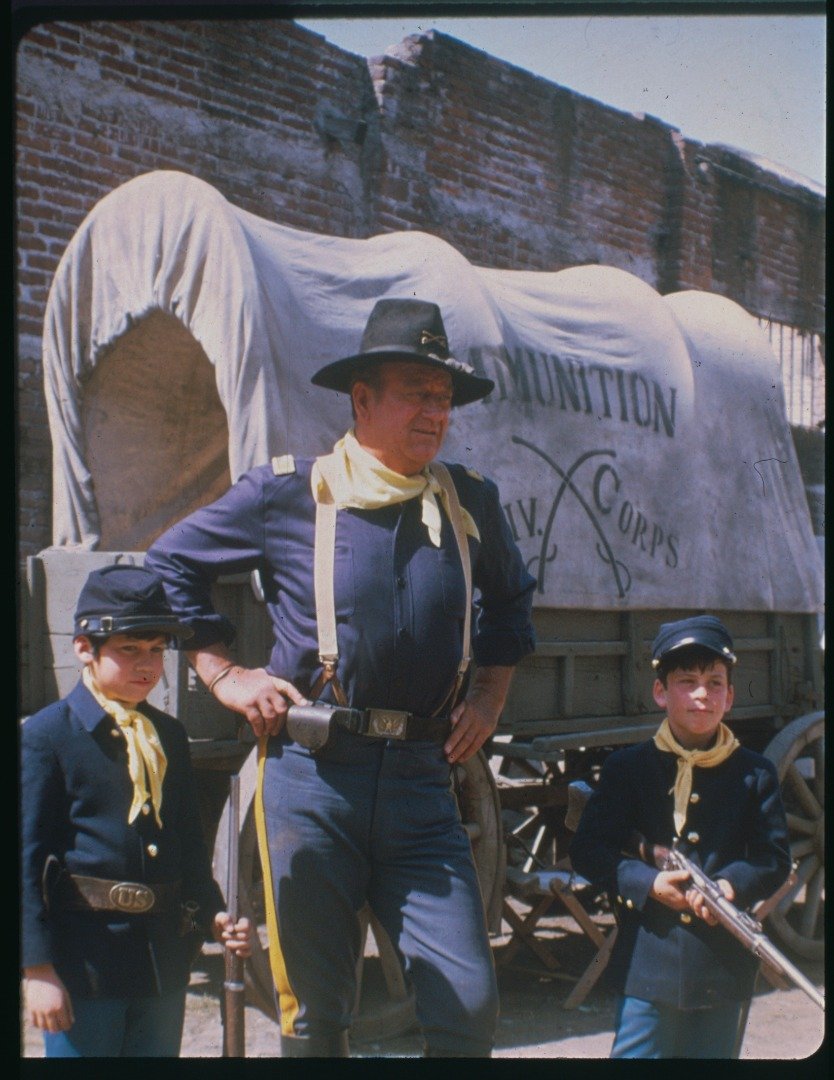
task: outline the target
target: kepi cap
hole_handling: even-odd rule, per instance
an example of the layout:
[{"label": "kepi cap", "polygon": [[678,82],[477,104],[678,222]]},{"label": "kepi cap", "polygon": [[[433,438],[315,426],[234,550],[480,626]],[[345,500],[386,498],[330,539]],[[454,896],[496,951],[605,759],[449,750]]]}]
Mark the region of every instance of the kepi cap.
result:
[{"label": "kepi cap", "polygon": [[360,352],[329,364],[314,374],[311,381],[315,385],[349,394],[352,379],[357,370],[368,365],[394,361],[414,362],[445,371],[451,376],[453,389],[452,406],[460,406],[485,398],[494,388],[494,381],[476,374],[474,368],[451,356],[440,307],[435,303],[409,298],[385,298],[377,301],[368,319],[360,347]]},{"label": "kepi cap", "polygon": [[192,636],[191,628],[178,621],[167,601],[162,583],[156,575],[142,567],[124,564],[111,564],[91,572],[81,590],[74,615],[74,636],[124,633],[133,631],[154,632],[178,639],[185,639]]},{"label": "kepi cap", "polygon": [[717,656],[731,664],[735,664],[737,660],[731,636],[725,626],[717,617],[709,615],[700,615],[668,623],[662,624],[652,646],[652,667],[657,668],[663,659],[669,652],[690,645],[696,645],[714,652]]}]

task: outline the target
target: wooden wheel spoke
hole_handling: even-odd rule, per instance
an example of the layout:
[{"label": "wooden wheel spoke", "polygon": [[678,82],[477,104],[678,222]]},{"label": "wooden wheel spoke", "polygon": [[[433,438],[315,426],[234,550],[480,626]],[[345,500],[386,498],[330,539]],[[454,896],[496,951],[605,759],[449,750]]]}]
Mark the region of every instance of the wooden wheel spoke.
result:
[{"label": "wooden wheel spoke", "polygon": [[806,937],[813,937],[816,927],[821,904],[824,875],[820,866],[810,879],[806,889],[806,897],[799,928],[802,935]]},{"label": "wooden wheel spoke", "polygon": [[810,788],[806,780],[799,771],[795,763],[791,763],[786,774],[785,781],[790,784],[791,789],[794,793],[809,817],[817,819],[822,816],[822,808]]},{"label": "wooden wheel spoke", "polygon": [[796,871],[798,884],[807,885],[810,879],[822,865],[820,860],[815,854],[801,861]]},{"label": "wooden wheel spoke", "polygon": [[825,771],[824,752],[824,713],[820,711],[798,717],[786,725],[771,741],[764,753],[777,768],[789,831],[790,848],[794,867],[795,880],[790,889],[781,899],[771,914],[773,930],[787,948],[808,959],[823,959],[825,946],[824,861],[823,839]]},{"label": "wooden wheel spoke", "polygon": [[814,783],[815,793],[820,805],[824,807],[825,803],[825,766],[824,762],[825,750],[824,739],[818,739],[811,746],[814,763]]},{"label": "wooden wheel spoke", "polygon": [[783,916],[789,911],[793,904],[797,894],[802,887],[801,883],[795,882],[791,889],[784,896],[777,906],[776,910]]},{"label": "wooden wheel spoke", "polygon": [[796,833],[807,836],[811,836],[815,835],[817,827],[816,822],[807,819],[799,816],[793,813],[787,813],[786,816],[789,829],[791,833]]},{"label": "wooden wheel spoke", "polygon": [[808,855],[808,858],[799,860],[799,864],[796,868],[796,883],[800,887],[806,886],[811,877],[817,873],[822,864],[816,855]]},{"label": "wooden wheel spoke", "polygon": [[793,885],[779,903],[777,909],[781,914],[785,914],[795,901],[798,894],[806,885],[812,876],[821,865],[818,859],[813,856],[802,861],[796,870],[796,879]]}]

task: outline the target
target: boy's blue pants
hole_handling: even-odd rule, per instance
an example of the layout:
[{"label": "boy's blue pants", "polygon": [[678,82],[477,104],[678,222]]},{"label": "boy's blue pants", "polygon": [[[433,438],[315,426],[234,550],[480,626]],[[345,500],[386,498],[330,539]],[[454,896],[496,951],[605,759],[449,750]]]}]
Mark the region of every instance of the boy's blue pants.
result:
[{"label": "boy's blue pants", "polygon": [[616,1034],[610,1057],[651,1059],[672,1058],[702,1058],[725,1059],[733,1058],[742,1009],[741,1002],[728,1002],[716,1008],[694,1009],[683,1010],[655,1004],[638,998],[623,996],[619,1002],[615,1023]]},{"label": "boy's blue pants", "polygon": [[450,767],[438,743],[369,739],[339,731],[317,755],[283,739],[271,738],[261,761],[262,819],[266,826],[278,941],[269,941],[284,1036],[326,1038],[349,1028],[354,1007],[357,963],[361,946],[358,914],[367,901],[390,939],[414,988],[418,1018],[430,1053],[488,1057],[492,1049],[498,1009],[497,986],[481,896],[468,837],[460,821],[450,782]]},{"label": "boy's blue pants", "polygon": [[180,1052],[185,1008],[186,990],[182,989],[161,996],[132,999],[89,999],[73,998],[72,1003],[75,1021],[70,1031],[58,1033],[44,1033],[45,1056],[49,1058],[68,1057],[178,1057]]}]

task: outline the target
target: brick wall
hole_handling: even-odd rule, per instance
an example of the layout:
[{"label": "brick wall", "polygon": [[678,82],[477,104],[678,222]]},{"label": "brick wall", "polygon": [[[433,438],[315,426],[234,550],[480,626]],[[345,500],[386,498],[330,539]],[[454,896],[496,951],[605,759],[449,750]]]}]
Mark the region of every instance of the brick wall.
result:
[{"label": "brick wall", "polygon": [[50,544],[51,452],[41,383],[40,336],[48,289],[60,256],[84,217],[103,196],[132,177],[155,169],[179,169],[204,179],[235,204],[268,219],[335,235],[366,236],[372,231],[371,166],[378,127],[374,94],[364,59],[347,54],[288,22],[64,22],[38,26],[22,37],[16,60],[18,281],[17,298],[19,440],[18,445],[19,527],[21,557]]},{"label": "brick wall", "polygon": [[58,260],[81,221],[101,197],[128,179],[153,169],[180,169],[209,182],[232,202],[262,217],[311,231],[359,237],[396,229],[422,229],[446,239],[476,264],[545,271],[593,261],[621,266],[665,292],[683,288],[714,289],[771,318],[820,331],[823,325],[824,199],[811,189],[795,185],[721,147],[701,146],[655,118],[619,112],[434,32],[410,38],[370,65],[287,21],[66,21],[39,25],[22,37],[16,56],[18,439],[20,555],[32,554],[50,543],[50,445],[41,386],[40,333],[49,285]]}]

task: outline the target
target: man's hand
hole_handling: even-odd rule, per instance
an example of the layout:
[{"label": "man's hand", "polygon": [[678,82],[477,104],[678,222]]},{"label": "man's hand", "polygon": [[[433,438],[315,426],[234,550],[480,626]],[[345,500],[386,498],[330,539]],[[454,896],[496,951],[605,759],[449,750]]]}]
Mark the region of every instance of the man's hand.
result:
[{"label": "man's hand", "polygon": [[690,906],[688,895],[682,885],[689,877],[689,873],[685,870],[659,871],[655,879],[650,892],[650,896],[671,909],[677,911],[689,910]]},{"label": "man's hand", "polygon": [[218,701],[228,708],[245,716],[256,736],[277,734],[283,727],[290,704],[308,704],[307,699],[288,681],[272,676],[263,668],[249,669],[236,665],[216,686],[213,692]]},{"label": "man's hand", "polygon": [[514,668],[495,666],[480,668],[476,671],[471,688],[465,700],[451,712],[452,731],[443,748],[449,763],[463,763],[473,756],[494,731],[506,698]]},{"label": "man's hand", "polygon": [[43,964],[24,969],[24,983],[26,1007],[29,1021],[34,1027],[53,1034],[70,1029],[74,1023],[74,1016],[70,996],[52,964]]},{"label": "man's hand", "polygon": [[290,704],[308,704],[307,699],[289,682],[271,675],[263,668],[249,669],[233,663],[225,646],[214,644],[203,649],[187,652],[188,659],[203,682],[210,687],[215,698],[226,707],[243,715],[249,723],[256,737],[277,734],[283,727]]},{"label": "man's hand", "polygon": [[[717,925],[719,920],[709,909],[703,896],[698,890],[693,888],[687,891],[686,897],[690,907],[695,914],[710,925]],[[725,879],[717,879],[716,883],[729,901],[733,901],[735,897],[735,892],[731,884]]]},{"label": "man's hand", "polygon": [[245,917],[238,918],[237,923],[233,923],[230,915],[226,912],[218,912],[214,918],[212,928],[215,940],[224,944],[225,948],[235,953],[240,957],[245,959],[252,956],[254,933],[249,919]]}]

